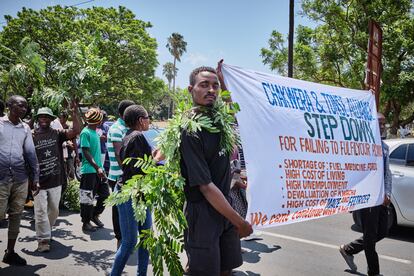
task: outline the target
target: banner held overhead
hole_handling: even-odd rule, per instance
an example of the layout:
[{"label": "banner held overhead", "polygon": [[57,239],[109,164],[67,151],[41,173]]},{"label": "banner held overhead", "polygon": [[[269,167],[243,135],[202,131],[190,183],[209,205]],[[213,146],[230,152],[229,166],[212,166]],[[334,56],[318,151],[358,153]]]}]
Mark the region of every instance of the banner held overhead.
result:
[{"label": "banner held overhead", "polygon": [[384,197],[383,184],[383,162],[381,142],[374,96],[370,92],[330,86],[257,72],[223,64],[222,70],[226,87],[232,92],[232,99],[240,105],[241,110],[237,116],[246,165],[248,181],[248,220],[258,229],[309,220],[381,204]]}]

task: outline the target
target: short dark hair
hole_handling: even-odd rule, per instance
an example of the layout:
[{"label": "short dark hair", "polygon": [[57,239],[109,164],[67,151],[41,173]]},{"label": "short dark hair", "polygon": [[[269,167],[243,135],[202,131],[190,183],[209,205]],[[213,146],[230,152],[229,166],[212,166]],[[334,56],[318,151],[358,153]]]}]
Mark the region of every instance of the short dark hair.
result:
[{"label": "short dark hair", "polygon": [[24,99],[27,103],[27,101],[23,96],[17,95],[13,95],[11,96],[10,96],[6,103],[7,107],[10,108],[12,104],[16,102],[19,98]]},{"label": "short dark hair", "polygon": [[217,75],[217,73],[215,69],[211,67],[205,66],[200,66],[202,67],[195,68],[191,73],[189,78],[190,84],[191,86],[195,85],[196,80],[195,80],[197,75],[201,72],[209,72],[213,73]]},{"label": "short dark hair", "polygon": [[127,107],[124,112],[124,120],[126,125],[130,128],[134,127],[137,121],[140,117],[144,117],[147,116],[147,112],[145,108],[143,106],[134,104]]},{"label": "short dark hair", "polygon": [[131,100],[123,100],[119,103],[118,108],[118,112],[121,117],[125,116],[124,115],[124,113],[127,107],[128,107],[135,104],[135,102]]}]

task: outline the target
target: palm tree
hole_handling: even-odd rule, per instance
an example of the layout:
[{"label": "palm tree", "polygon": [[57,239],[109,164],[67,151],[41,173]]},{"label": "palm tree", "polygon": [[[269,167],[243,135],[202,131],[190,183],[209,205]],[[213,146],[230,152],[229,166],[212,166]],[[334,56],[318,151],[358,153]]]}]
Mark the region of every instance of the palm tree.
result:
[{"label": "palm tree", "polygon": [[[176,77],[178,70],[178,68],[175,68],[173,63],[172,62],[168,62],[163,65],[163,75],[167,78],[168,84],[168,90],[170,94],[171,88],[171,81]],[[170,97],[170,102],[168,107],[167,116],[168,118],[172,117],[173,101]]]},{"label": "palm tree", "polygon": [[172,62],[168,62],[163,65],[163,74],[166,78],[168,82],[168,86],[169,92],[171,89],[171,81],[176,77],[178,70],[174,65]]},{"label": "palm tree", "polygon": [[[181,34],[177,33],[172,33],[172,35],[168,38],[168,42],[166,46],[174,58],[173,64],[174,72],[178,71],[177,70],[176,67],[176,62],[178,59],[179,63],[181,61],[181,57],[186,50],[187,42],[184,41],[184,37]],[[173,78],[173,94],[175,91],[175,75]]]}]

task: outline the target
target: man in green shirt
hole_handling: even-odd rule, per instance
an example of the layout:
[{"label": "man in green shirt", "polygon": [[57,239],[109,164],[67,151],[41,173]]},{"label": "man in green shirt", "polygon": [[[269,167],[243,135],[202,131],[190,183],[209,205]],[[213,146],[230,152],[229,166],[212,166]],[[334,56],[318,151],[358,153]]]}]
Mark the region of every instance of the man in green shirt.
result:
[{"label": "man in green shirt", "polygon": [[[82,150],[82,158],[80,192],[81,216],[83,225],[82,227],[82,231],[93,232],[97,229],[91,225],[90,221],[94,222],[98,228],[102,228],[105,225],[99,220],[99,216],[104,210],[104,201],[109,195],[109,189],[106,181],[106,177],[101,160],[100,138],[96,131],[96,129],[102,121],[102,113],[97,109],[91,107],[85,115],[88,126],[83,129],[80,135],[80,146]],[[97,199],[95,207],[94,205],[94,199],[97,194]]]}]

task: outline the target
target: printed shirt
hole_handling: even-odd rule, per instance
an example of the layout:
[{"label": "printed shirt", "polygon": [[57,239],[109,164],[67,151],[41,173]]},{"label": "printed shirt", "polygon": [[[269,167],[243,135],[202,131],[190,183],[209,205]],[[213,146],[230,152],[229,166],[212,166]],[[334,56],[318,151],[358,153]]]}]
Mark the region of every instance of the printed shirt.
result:
[{"label": "printed shirt", "polygon": [[113,143],[114,142],[119,142],[121,143],[123,138],[124,138],[128,130],[123,119],[119,118],[109,129],[107,136],[107,147],[110,164],[109,174],[108,179],[113,181],[117,181],[118,179],[122,174],[122,170],[120,166],[119,166],[115,156],[115,149]]},{"label": "printed shirt", "polygon": [[50,129],[44,132],[34,131],[33,138],[39,163],[40,171],[39,183],[41,189],[48,189],[60,186],[61,185],[66,182],[66,176],[64,166],[62,143],[67,140],[66,136],[67,130],[48,128]]},{"label": "printed shirt", "polygon": [[[89,151],[96,164],[101,168],[102,168],[101,155],[100,142],[100,138],[96,131],[89,128],[90,127],[85,127],[82,131],[80,135],[80,144],[81,148],[89,148]],[[82,163],[81,172],[82,174],[93,173],[97,173],[97,172],[93,166],[88,162],[83,153],[82,158]]]},{"label": "printed shirt", "polygon": [[34,145],[31,131],[28,125],[20,121],[16,126],[11,122],[7,116],[5,116],[0,118],[0,182],[6,182],[10,179],[16,182],[23,182],[27,180],[29,176],[33,181],[38,182],[39,178],[39,168]]}]

